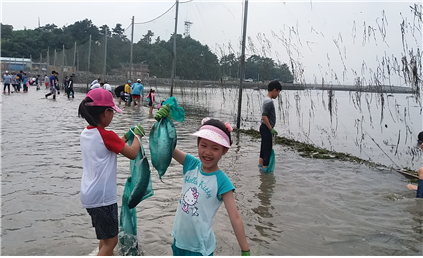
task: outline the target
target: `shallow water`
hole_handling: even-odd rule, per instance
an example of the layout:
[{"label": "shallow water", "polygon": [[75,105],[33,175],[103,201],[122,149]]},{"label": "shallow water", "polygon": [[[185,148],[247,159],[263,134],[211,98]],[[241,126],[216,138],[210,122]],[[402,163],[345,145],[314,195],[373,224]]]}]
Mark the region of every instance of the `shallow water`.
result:
[{"label": "shallow water", "polygon": [[[236,188],[235,195],[237,205],[242,217],[252,254],[257,255],[423,255],[422,241],[423,202],[414,198],[416,193],[405,188],[408,180],[396,172],[374,169],[355,163],[303,158],[293,151],[283,146],[275,146],[276,165],[274,174],[261,174],[257,167],[257,162],[260,142],[245,135],[233,134],[233,147],[221,161],[220,166],[228,175]],[[2,97],[2,131],[1,135],[2,195],[1,222],[2,228],[1,255],[87,255],[98,246],[89,216],[80,204],[79,194],[82,165],[79,144],[79,136],[86,124],[85,120],[77,117],[77,107],[85,94],[77,92],[74,101],[60,95],[56,101],[44,98],[45,90],[35,91],[32,86],[29,93],[13,94]],[[156,170],[152,167],[152,178],[155,195],[137,205],[138,231],[141,249],[144,255],[171,255],[171,230],[182,183],[182,167],[173,160],[161,183]],[[224,91],[199,89],[199,94],[181,90],[176,91],[176,96],[187,112],[186,120],[182,123],[175,123],[178,135],[178,148],[196,156],[196,142],[191,134],[197,129],[201,120],[206,114],[234,122],[236,118],[235,109],[231,108],[237,105],[234,91]],[[223,204],[214,220],[214,229],[217,241],[216,255],[240,255],[240,250]],[[151,128],[155,121],[148,113],[148,107],[122,107],[125,113],[116,115],[109,128],[121,136],[130,126],[140,122],[144,128]],[[251,90],[250,99],[245,97],[243,128],[255,127],[261,96]],[[129,174],[129,159],[118,155],[118,193],[119,205],[125,181]],[[335,142],[349,142],[351,137],[337,136],[329,132],[328,137],[333,146],[349,147]],[[283,117],[278,117],[278,131],[282,134],[296,134],[295,129],[283,130],[289,128]],[[411,156],[404,151],[402,156],[393,161],[410,160],[414,157],[415,167],[421,160],[419,153]],[[321,134],[324,129],[316,115],[312,126],[322,128],[315,134]],[[143,144],[148,154],[148,137],[144,137]],[[288,116],[295,120],[296,107]],[[377,142],[381,136],[375,134],[370,134]],[[357,146],[352,144],[349,152],[353,153]],[[157,89],[158,98],[166,95]],[[301,108],[308,111],[306,103]]]}]

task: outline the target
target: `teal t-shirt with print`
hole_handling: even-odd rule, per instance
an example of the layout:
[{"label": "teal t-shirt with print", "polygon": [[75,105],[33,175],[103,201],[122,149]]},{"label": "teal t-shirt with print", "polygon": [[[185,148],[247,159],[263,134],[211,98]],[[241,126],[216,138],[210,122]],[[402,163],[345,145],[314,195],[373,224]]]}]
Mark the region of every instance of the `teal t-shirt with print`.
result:
[{"label": "teal t-shirt with print", "polygon": [[183,167],[184,181],[177,209],[173,226],[172,235],[176,240],[176,246],[181,249],[187,250],[193,252],[199,252],[206,256],[212,253],[216,246],[216,242],[214,233],[212,229],[213,218],[223,201],[222,194],[235,189],[230,180],[222,170],[211,173],[204,173],[201,169],[201,161],[189,154],[186,154]]}]

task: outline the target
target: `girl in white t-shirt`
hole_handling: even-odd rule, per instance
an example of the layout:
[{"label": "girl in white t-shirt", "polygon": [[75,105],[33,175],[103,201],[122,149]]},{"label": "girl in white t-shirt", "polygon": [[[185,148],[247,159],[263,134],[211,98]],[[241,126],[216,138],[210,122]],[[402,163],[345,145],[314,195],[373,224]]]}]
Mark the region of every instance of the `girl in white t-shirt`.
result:
[{"label": "girl in white t-shirt", "polygon": [[122,138],[112,131],[105,130],[112,120],[114,116],[114,112],[122,113],[122,110],[115,105],[112,94],[108,91],[101,88],[96,88],[89,92],[79,106],[78,115],[86,120],[89,125],[81,132],[80,142],[83,165],[83,171],[80,196],[83,207],[86,208],[92,219],[92,224],[95,229],[97,238],[100,240],[98,255],[113,255],[113,250],[118,241],[118,226],[117,187],[117,155],[119,152],[130,159],[135,159],[140,148],[140,144],[139,137],[144,136],[144,129],[138,124],[135,128],[134,132],[139,141],[133,141],[132,147],[126,143],[128,134],[133,132],[128,131]]}]

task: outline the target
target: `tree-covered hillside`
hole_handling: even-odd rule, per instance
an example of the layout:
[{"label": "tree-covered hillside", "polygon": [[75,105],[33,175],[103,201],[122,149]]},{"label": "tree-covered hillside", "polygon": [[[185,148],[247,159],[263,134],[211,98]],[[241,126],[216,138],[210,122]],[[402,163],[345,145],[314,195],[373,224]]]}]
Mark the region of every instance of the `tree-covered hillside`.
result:
[{"label": "tree-covered hillside", "polygon": [[[78,55],[78,66],[80,70],[88,70],[88,56],[90,56],[90,72],[101,73],[104,65],[104,44],[105,32],[107,28],[107,73],[129,64],[131,43],[120,23],[111,29],[106,25],[98,27],[93,24],[91,20],[86,19],[70,25],[59,28],[55,24],[50,24],[34,29],[14,30],[12,25],[1,24],[1,57],[31,57],[35,60],[45,59],[49,49],[49,57],[52,58],[55,48],[58,52],[58,57],[63,47],[67,50],[73,49],[76,41]],[[218,80],[225,77],[235,79],[239,78],[239,58],[233,53],[223,56],[219,59],[210,49],[209,47],[190,37],[184,37],[177,33],[177,52],[176,75],[182,79],[201,80]],[[154,31],[148,30],[139,41],[133,43],[133,63],[149,64],[150,75],[168,79],[171,75],[173,44],[173,35],[166,41],[154,36]],[[246,63],[245,78],[251,78],[255,80],[272,80],[278,78],[284,82],[292,81],[293,77],[286,64],[278,64],[271,58],[254,55],[247,58]],[[65,59],[67,64],[73,64],[73,55],[69,54]],[[91,50],[89,41],[91,35]]]}]

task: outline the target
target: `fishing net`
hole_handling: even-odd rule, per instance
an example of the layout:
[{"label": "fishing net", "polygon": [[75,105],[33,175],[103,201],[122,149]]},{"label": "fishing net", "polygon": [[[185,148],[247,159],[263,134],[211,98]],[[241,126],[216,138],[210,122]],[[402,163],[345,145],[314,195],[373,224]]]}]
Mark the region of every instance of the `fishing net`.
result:
[{"label": "fishing net", "polygon": [[269,162],[267,169],[268,174],[269,173],[274,171],[275,163],[275,154],[273,149],[272,149],[270,157]]},{"label": "fishing net", "polygon": [[[142,145],[142,139],[140,139],[140,150],[137,156],[134,160],[130,160],[130,164],[132,181],[132,190],[128,200],[128,207],[131,209],[135,207],[138,203],[154,194],[153,187],[152,189],[151,173],[150,168],[145,151]],[[131,145],[134,139],[134,134],[129,134],[128,139],[128,144]],[[131,129],[132,133],[134,129],[133,126]]]},{"label": "fishing net", "polygon": [[[155,123],[151,130],[149,137],[149,144],[151,156],[152,164],[158,170],[160,180],[165,173],[172,159],[172,155],[174,150],[176,146],[177,140],[176,130],[174,124],[168,117],[164,117]],[[183,122],[185,117],[185,112],[183,108],[178,106],[177,102],[175,97],[171,97],[162,102],[162,109],[169,103],[171,117],[176,121]]]},{"label": "fishing net", "polygon": [[[127,178],[122,198],[122,204],[120,216],[120,226],[118,238],[119,240],[119,244],[118,248],[121,255],[128,256],[138,255],[138,242],[137,235],[136,212],[135,206],[140,202],[153,195],[154,193],[151,180],[151,173],[146,155],[141,143],[140,141],[140,150],[135,160],[130,160],[131,176]],[[128,135],[128,144],[132,145],[134,138],[134,133]],[[133,132],[134,128],[132,126],[131,131]]]},{"label": "fishing net", "polygon": [[136,214],[136,210],[128,208],[128,200],[131,193],[132,189],[131,177],[128,177],[125,186],[122,199],[122,203],[120,217],[120,225],[118,237],[118,246],[119,254],[126,256],[134,256],[138,254],[138,242],[137,235]]},{"label": "fishing net", "polygon": [[171,112],[171,118],[178,122],[183,122],[185,117],[185,112],[183,108],[178,106],[176,98],[172,96],[164,101],[162,104],[162,106],[169,104]]},{"label": "fishing net", "polygon": [[132,98],[132,97],[130,94],[128,97],[128,106],[131,106]]},{"label": "fishing net", "polygon": [[172,121],[167,117],[165,117],[156,122],[152,128],[149,137],[149,145],[151,156],[151,160],[154,167],[158,172],[160,180],[162,178],[171,162],[173,152],[176,146],[177,140],[176,130],[174,125]]}]

